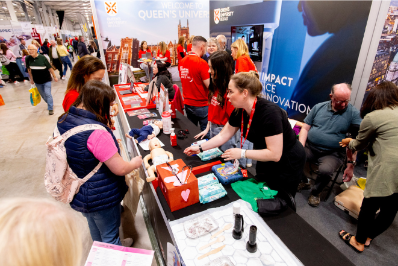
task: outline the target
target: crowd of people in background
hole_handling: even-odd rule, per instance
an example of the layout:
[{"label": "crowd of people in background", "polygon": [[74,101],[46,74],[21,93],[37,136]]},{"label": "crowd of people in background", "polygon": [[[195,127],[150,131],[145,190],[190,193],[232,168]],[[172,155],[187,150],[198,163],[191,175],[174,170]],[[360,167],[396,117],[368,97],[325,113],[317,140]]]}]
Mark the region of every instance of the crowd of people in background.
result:
[{"label": "crowd of people in background", "polygon": [[[270,189],[286,192],[294,197],[297,191],[311,187],[303,173],[305,162],[310,161],[319,163],[318,175],[307,202],[313,208],[320,205],[320,194],[329,182],[334,171],[346,160],[347,166],[344,172],[344,182],[352,178],[357,150],[369,148],[369,158],[368,179],[361,211],[359,215],[357,232],[355,236],[343,230],[339,232],[340,237],[357,252],[361,252],[370,245],[372,240],[385,231],[392,223],[397,213],[398,183],[395,173],[397,169],[398,129],[398,87],[390,82],[381,83],[371,91],[360,112],[350,104],[351,86],[345,83],[334,85],[331,89],[330,100],[315,105],[305,119],[298,138],[292,129],[286,112],[276,104],[261,97],[262,87],[255,63],[251,60],[247,44],[239,38],[227,49],[225,36],[221,35],[207,40],[203,36],[180,37],[177,46],[178,70],[181,81],[186,116],[196,126],[200,126],[201,132],[194,137],[210,139],[201,145],[188,147],[183,152],[189,156],[218,146],[224,152],[222,156],[225,160],[238,160],[243,167],[251,167],[252,160],[256,160],[256,178],[267,183]],[[66,89],[63,104],[64,113],[58,118],[57,127],[61,134],[78,126],[89,124],[100,125],[103,129],[80,132],[65,142],[66,153],[76,155],[68,159],[69,166],[80,179],[87,176],[96,165],[100,166],[89,180],[82,185],[70,204],[72,209],[86,217],[92,240],[119,245],[132,246],[133,239],[119,239],[119,228],[121,221],[121,202],[127,190],[124,175],[141,166],[142,160],[140,155],[127,162],[121,157],[119,145],[112,131],[113,124],[112,117],[119,112],[115,99],[116,95],[112,88],[101,81],[105,75],[106,67],[100,59],[97,39],[90,40],[87,47],[83,36],[66,40],[45,40],[41,46],[36,40],[26,48],[26,42],[21,42],[21,57],[26,66],[31,84],[35,84],[48,107],[49,115],[54,114],[51,83],[59,81],[54,71],[58,69],[61,80],[65,79],[68,67],[71,72]],[[49,200],[16,200],[0,203],[0,265],[77,265],[81,257],[81,242],[72,213]],[[152,60],[142,60],[140,67],[145,71],[148,82],[153,81],[158,88],[163,84],[169,91],[170,101],[175,93],[172,77],[168,69],[171,65],[170,52],[163,41],[158,44],[159,49],[153,54],[144,40],[140,45],[139,58],[144,59],[150,52]],[[17,82],[17,76],[23,78],[15,61],[17,57],[5,44],[0,44],[1,52],[9,62],[6,67],[10,74],[10,82]],[[16,249],[27,256],[14,256],[10,262],[10,256]],[[25,234],[33,235],[28,241],[19,237]],[[29,247],[37,246],[34,253]],[[71,61],[78,58],[73,67]]]}]

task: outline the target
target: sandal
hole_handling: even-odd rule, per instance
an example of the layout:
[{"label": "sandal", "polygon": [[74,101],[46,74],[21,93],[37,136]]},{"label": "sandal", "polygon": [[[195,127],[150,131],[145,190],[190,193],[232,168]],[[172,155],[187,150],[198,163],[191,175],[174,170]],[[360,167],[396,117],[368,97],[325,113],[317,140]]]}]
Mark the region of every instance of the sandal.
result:
[{"label": "sandal", "polygon": [[339,233],[339,237],[349,246],[356,252],[358,253],[362,253],[363,251],[358,250],[357,248],[350,244],[350,239],[355,235],[352,235],[349,233],[343,230],[342,229]]},{"label": "sandal", "polygon": [[364,244],[365,248],[369,248],[371,244],[371,243],[373,240],[373,238],[370,242],[370,244],[368,245],[365,244],[365,246]]}]

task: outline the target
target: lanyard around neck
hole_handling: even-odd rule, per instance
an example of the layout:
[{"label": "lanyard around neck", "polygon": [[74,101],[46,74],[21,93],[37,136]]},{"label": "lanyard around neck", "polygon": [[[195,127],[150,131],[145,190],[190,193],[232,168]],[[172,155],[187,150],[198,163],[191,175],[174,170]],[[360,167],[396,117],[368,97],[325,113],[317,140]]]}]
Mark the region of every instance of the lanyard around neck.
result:
[{"label": "lanyard around neck", "polygon": [[250,127],[255,110],[255,106],[257,101],[257,96],[254,101],[250,116],[249,120],[245,137],[244,141],[243,138],[244,119],[243,114],[245,110],[243,108],[242,112],[241,129],[241,148],[242,148],[244,143],[247,139],[250,128]]}]

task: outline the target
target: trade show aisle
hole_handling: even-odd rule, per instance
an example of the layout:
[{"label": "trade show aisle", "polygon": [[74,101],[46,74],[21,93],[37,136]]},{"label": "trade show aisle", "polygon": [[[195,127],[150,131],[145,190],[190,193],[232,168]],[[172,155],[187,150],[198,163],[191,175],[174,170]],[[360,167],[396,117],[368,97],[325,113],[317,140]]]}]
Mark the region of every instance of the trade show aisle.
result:
[{"label": "trade show aisle", "polygon": [[[45,151],[46,153],[45,143],[49,136],[51,135],[58,117],[63,113],[62,104],[67,83],[68,80],[62,80],[52,84],[52,93],[54,100],[54,115],[50,116],[48,113],[47,106],[43,101],[36,107],[31,106],[29,98],[30,83],[8,84],[0,89],[0,93],[5,101],[5,105],[0,107],[0,175],[1,179],[0,190],[0,198],[21,197],[44,198],[51,198],[44,189]],[[152,249],[141,210],[142,209],[138,208],[135,221],[135,231],[131,227],[120,235],[123,237],[132,237],[134,241],[133,247],[147,249]],[[82,216],[77,222],[83,236],[83,257],[81,265],[83,266],[92,244],[92,240],[88,228],[86,219]],[[122,214],[122,220],[124,224],[133,224],[132,216],[128,215],[129,211]],[[157,265],[154,259],[151,265]],[[69,78],[69,71],[67,75]]]}]

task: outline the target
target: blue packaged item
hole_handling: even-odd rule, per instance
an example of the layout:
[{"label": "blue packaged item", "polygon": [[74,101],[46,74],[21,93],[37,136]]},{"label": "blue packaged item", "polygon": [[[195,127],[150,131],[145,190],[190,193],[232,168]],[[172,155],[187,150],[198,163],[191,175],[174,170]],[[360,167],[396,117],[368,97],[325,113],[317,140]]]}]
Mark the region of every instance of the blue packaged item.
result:
[{"label": "blue packaged item", "polygon": [[198,184],[199,190],[208,185],[213,184],[219,184],[219,182],[216,176],[212,173],[211,173],[204,176],[197,178],[198,182]]},{"label": "blue packaged item", "polygon": [[200,203],[207,203],[213,201],[222,197],[226,195],[227,193],[226,191],[220,183],[216,184],[212,184],[205,186],[200,189],[199,190],[199,195]]},{"label": "blue packaged item", "polygon": [[214,149],[207,150],[202,152],[197,155],[202,161],[207,161],[218,157],[222,155],[224,153],[218,148],[212,148]]},{"label": "blue packaged item", "polygon": [[234,165],[230,162],[226,162],[226,163],[219,164],[212,167],[212,170],[215,175],[218,179],[223,185],[227,185],[232,183],[243,179],[243,177],[240,167],[237,172],[233,174],[228,174],[224,171],[227,166],[227,168],[232,166]]}]

